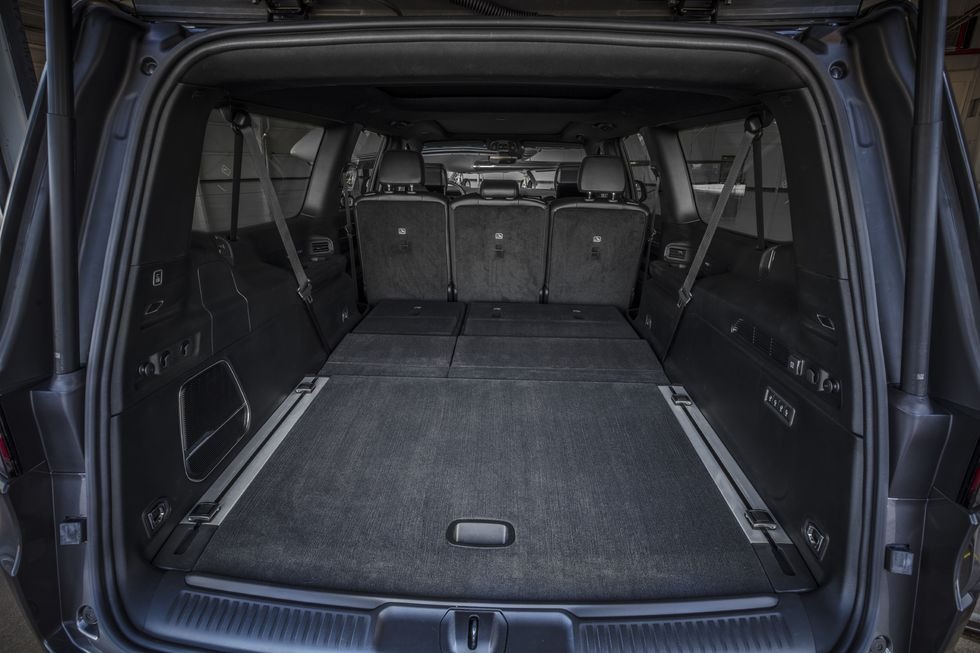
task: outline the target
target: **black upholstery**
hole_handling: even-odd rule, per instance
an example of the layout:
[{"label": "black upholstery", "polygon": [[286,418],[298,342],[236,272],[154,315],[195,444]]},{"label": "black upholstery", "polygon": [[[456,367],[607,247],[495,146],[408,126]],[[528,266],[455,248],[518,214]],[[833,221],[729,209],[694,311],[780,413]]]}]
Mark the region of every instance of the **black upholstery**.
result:
[{"label": "black upholstery", "polygon": [[578,187],[580,192],[586,194],[598,193],[603,194],[607,193],[620,194],[626,191],[626,175],[622,160],[614,156],[590,156],[583,159],[579,170]]},{"label": "black upholstery", "polygon": [[448,180],[446,168],[442,164],[434,163],[426,163],[424,167],[424,185],[427,191],[436,193],[445,194],[448,184]]},{"label": "black upholstery", "polygon": [[555,200],[551,208],[551,226],[547,280],[549,302],[575,304],[606,304],[628,309],[642,253],[649,215],[642,206],[622,199],[626,184],[626,175],[623,162],[615,157],[596,156],[583,159],[579,176],[579,191],[588,197]]},{"label": "black upholstery", "polygon": [[580,164],[573,164],[567,163],[558,165],[555,175],[555,197],[559,199],[578,196],[578,179]]},{"label": "black upholstery", "polygon": [[481,183],[480,196],[486,199],[519,199],[519,187],[517,181],[505,180],[486,180]]},{"label": "black upholstery", "polygon": [[517,182],[485,181],[481,188],[482,197],[467,197],[453,202],[451,211],[452,263],[458,301],[494,301],[537,302],[544,283],[546,263],[548,212],[545,203],[533,199],[519,198]]},{"label": "black upholstery", "polygon": [[450,283],[448,247],[448,206],[443,196],[414,190],[423,180],[423,162],[419,153],[407,151],[388,151],[383,158],[377,175],[382,192],[360,196],[355,205],[358,239],[362,263],[364,288],[367,301],[372,304],[387,299],[446,300]]},{"label": "black upholstery", "polygon": [[390,150],[383,155],[377,175],[378,182],[384,190],[387,187],[412,186],[422,184],[424,180],[424,166],[422,157],[419,153],[406,150]]}]

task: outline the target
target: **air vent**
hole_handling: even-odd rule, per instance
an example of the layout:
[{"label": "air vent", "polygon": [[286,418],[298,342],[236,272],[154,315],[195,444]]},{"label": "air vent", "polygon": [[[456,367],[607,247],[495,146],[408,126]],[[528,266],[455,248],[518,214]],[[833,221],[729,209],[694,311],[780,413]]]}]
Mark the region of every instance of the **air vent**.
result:
[{"label": "air vent", "polygon": [[667,244],[664,249],[664,258],[668,263],[680,265],[686,265],[690,260],[690,247],[688,243],[680,242]]},{"label": "air vent", "polygon": [[324,237],[318,237],[316,238],[312,238],[309,242],[309,251],[311,256],[322,256],[334,254],[334,244],[332,239]]}]

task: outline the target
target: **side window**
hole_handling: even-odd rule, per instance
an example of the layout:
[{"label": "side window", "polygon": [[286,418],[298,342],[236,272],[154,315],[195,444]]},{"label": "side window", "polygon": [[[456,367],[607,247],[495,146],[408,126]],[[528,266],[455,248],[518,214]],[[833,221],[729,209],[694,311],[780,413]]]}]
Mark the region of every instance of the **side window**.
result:
[{"label": "side window", "polygon": [[351,163],[357,175],[352,179],[345,179],[345,183],[351,188],[351,193],[354,198],[371,191],[371,181],[386,139],[381,135],[364,129],[359,135],[354,147],[351,158]]},{"label": "side window", "polygon": [[[284,214],[291,218],[301,211],[305,198],[313,165],[323,139],[323,127],[252,113],[252,119]],[[226,231],[230,228],[234,166],[234,132],[219,110],[215,110],[210,114],[205,134],[195,208],[193,230],[211,233]],[[242,228],[271,222],[272,218],[262,193],[256,169],[246,147],[243,152],[238,225]]]},{"label": "side window", "polygon": [[[702,220],[708,220],[732,165],[740,141],[744,133],[743,121],[733,121],[679,131],[679,136],[686,159],[697,208]],[[777,125],[774,121],[765,129],[762,139],[762,187],[765,236],[768,241],[792,242],[789,198],[781,143]],[[750,153],[732,194],[723,212],[719,227],[751,236],[757,236],[755,195],[757,186],[756,172],[753,168],[753,157]]]},{"label": "side window", "polygon": [[644,189],[644,198],[642,203],[653,215],[657,208],[655,195],[657,191],[657,176],[649,159],[649,152],[641,134],[637,133],[623,138],[623,145],[629,164],[633,180],[641,184]]}]

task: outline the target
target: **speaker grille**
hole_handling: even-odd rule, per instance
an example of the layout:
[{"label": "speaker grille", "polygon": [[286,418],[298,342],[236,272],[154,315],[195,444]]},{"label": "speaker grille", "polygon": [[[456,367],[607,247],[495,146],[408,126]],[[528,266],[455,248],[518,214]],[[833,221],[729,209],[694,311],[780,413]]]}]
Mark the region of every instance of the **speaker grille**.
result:
[{"label": "speaker grille", "polygon": [[181,422],[181,433],[186,473],[193,480],[204,479],[247,432],[250,420],[250,409],[234,370],[227,361],[219,361],[196,375],[183,384],[179,392],[179,407]]}]

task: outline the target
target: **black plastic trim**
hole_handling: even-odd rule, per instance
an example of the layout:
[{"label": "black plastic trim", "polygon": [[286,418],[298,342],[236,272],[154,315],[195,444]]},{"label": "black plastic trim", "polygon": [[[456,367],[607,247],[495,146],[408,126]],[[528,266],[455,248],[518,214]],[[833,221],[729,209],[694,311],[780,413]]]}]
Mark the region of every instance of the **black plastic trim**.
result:
[{"label": "black plastic trim", "polygon": [[692,641],[711,642],[711,650],[720,653],[742,651],[801,653],[815,650],[804,608],[796,595],[736,597],[710,600],[633,604],[490,604],[353,596],[313,590],[303,590],[197,575],[168,574],[156,594],[145,628],[154,635],[180,644],[279,652],[337,650],[360,651],[440,651],[440,625],[449,616],[492,612],[507,624],[507,646],[509,650],[592,651],[610,653],[651,649],[663,653],[690,651]]}]

